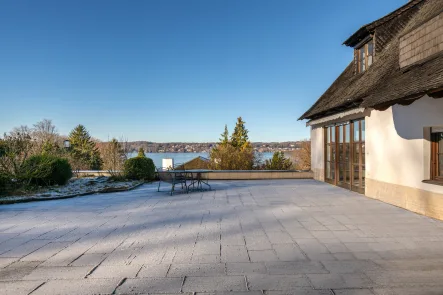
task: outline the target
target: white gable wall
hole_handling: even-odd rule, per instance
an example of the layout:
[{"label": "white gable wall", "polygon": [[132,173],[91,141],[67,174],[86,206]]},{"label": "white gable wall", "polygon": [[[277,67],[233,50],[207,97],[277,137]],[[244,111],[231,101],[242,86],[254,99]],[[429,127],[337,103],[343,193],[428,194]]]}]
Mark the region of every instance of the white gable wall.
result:
[{"label": "white gable wall", "polygon": [[318,127],[316,128],[311,128],[311,169],[314,173],[314,179],[324,181],[324,175],[325,177],[324,170],[324,131],[322,127]]},{"label": "white gable wall", "polygon": [[443,186],[437,186],[421,182],[430,178],[430,127],[443,126],[443,99],[434,99],[426,96],[407,106],[395,105],[384,111],[373,110],[366,120],[366,178],[384,182],[426,190],[438,193],[443,193]]}]

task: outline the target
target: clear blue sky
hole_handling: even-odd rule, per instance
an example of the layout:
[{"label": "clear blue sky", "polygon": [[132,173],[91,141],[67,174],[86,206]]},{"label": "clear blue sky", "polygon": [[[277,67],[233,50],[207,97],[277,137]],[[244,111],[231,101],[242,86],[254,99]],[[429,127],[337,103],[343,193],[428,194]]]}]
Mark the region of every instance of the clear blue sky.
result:
[{"label": "clear blue sky", "polygon": [[1,0],[0,5],[0,133],[6,132],[15,126],[32,124],[44,118],[52,119],[61,134],[67,134],[76,125],[80,123],[86,126],[92,136],[105,140],[109,137],[125,135],[129,140],[146,140],[159,142],[182,141],[217,141],[226,123],[231,132],[238,115],[244,118],[252,141],[289,141],[307,138],[310,134],[304,122],[297,122],[298,118],[329,86],[353,58],[352,50],[342,45],[343,41],[360,27],[405,4],[408,0],[374,0],[368,1],[342,0],[331,1],[323,0],[150,0],[115,1],[110,0]]}]

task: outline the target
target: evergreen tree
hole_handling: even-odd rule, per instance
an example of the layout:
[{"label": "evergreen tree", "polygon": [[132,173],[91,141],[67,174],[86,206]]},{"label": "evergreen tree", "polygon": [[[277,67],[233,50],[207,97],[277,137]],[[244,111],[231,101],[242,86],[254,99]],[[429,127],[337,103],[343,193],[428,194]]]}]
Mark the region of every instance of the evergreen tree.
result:
[{"label": "evergreen tree", "polygon": [[69,135],[69,138],[71,146],[71,154],[78,164],[80,162],[82,167],[77,167],[78,169],[83,167],[87,169],[100,170],[102,166],[102,160],[99,151],[96,146],[95,142],[91,138],[91,137],[86,129],[83,125],[78,125],[73,129]]},{"label": "evergreen tree", "polygon": [[222,137],[220,139],[220,144],[224,146],[226,146],[229,142],[229,134],[228,129],[226,124],[225,127],[224,131],[221,135]]},{"label": "evergreen tree", "polygon": [[256,159],[254,151],[248,137],[248,131],[245,127],[245,122],[239,116],[234,130],[229,141],[228,136],[228,130],[226,124],[224,133],[222,133],[219,144],[211,150],[210,156],[213,169],[218,170],[249,170],[253,169]]},{"label": "evergreen tree", "polygon": [[231,145],[236,148],[244,148],[250,145],[249,140],[248,134],[248,130],[245,127],[245,123],[240,116],[239,118],[238,116],[236,125],[233,132],[231,136]]},{"label": "evergreen tree", "polygon": [[278,152],[278,151],[273,154],[273,156],[271,160],[266,160],[265,165],[265,169],[268,170],[287,170],[291,169],[292,165],[292,163],[290,159],[286,158],[285,157],[283,152]]},{"label": "evergreen tree", "polygon": [[144,152],[144,150],[145,149],[141,148],[138,150],[138,153],[137,157],[140,157],[145,158],[146,156]]}]

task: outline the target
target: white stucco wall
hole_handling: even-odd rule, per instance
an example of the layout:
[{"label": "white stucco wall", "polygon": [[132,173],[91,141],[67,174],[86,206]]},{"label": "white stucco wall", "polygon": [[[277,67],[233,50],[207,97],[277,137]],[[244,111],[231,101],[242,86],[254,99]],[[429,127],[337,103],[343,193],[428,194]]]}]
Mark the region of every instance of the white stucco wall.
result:
[{"label": "white stucco wall", "polygon": [[443,187],[435,185],[423,183],[422,180],[429,179],[430,169],[430,154],[429,127],[443,126],[443,99],[433,99],[426,96],[407,106],[395,105],[384,111],[375,111],[374,109],[366,119],[366,178],[372,179],[384,182],[421,189],[437,193],[443,193]]},{"label": "white stucco wall", "polygon": [[311,130],[311,169],[314,173],[314,178],[318,180],[324,181],[324,131],[322,127],[312,127]]}]

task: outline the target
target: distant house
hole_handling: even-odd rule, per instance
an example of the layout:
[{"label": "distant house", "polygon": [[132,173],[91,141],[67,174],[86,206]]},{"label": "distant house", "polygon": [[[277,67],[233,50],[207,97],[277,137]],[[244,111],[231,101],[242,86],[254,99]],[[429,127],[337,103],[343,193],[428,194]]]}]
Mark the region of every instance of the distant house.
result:
[{"label": "distant house", "polygon": [[210,160],[206,158],[199,156],[189,161],[175,167],[176,170],[181,170],[186,169],[184,170],[197,169],[209,169],[210,167]]},{"label": "distant house", "polygon": [[443,0],[412,0],[384,17],[362,27],[343,43],[353,49],[354,59],[330,87],[300,119],[307,119],[311,130],[312,154],[312,169],[315,175],[315,179],[365,194],[370,197],[436,218],[443,219],[443,98],[443,74]]}]

